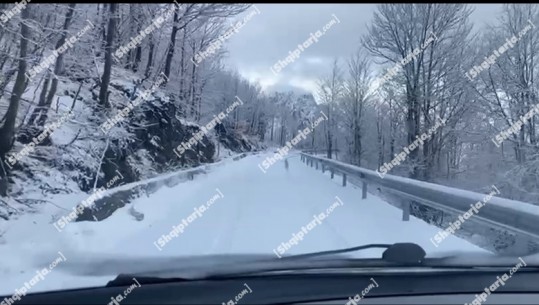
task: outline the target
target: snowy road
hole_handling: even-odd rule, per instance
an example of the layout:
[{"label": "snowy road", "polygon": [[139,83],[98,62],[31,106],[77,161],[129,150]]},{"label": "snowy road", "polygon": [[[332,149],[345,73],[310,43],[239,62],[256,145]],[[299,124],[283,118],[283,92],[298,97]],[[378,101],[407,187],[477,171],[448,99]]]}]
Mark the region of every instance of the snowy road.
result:
[{"label": "snowy road", "polygon": [[[402,212],[378,198],[369,194],[366,200],[361,200],[361,189],[353,185],[342,187],[340,179],[331,180],[327,172],[325,176],[300,162],[298,155],[291,157],[289,171],[285,169],[283,162],[275,163],[265,174],[257,167],[269,154],[250,155],[236,162],[226,163],[209,174],[171,188],[164,188],[150,198],[139,199],[135,203],[136,209],[145,214],[145,221],[129,226],[130,230],[116,233],[117,223],[133,222],[125,211],[118,211],[104,223],[110,226],[105,246],[101,234],[94,234],[95,243],[109,252],[146,253],[153,251],[155,255],[222,254],[227,253],[274,253],[278,246],[289,240],[315,219],[314,215],[326,212],[339,198],[343,205],[334,207],[330,214],[305,233],[303,239],[289,249],[285,254],[292,254],[348,247],[369,243],[415,242],[423,246],[427,253],[449,250],[477,250],[476,246],[455,237],[447,239],[437,249],[429,240],[440,230],[412,217],[409,222],[401,221]],[[158,239],[182,223],[182,219],[186,220],[183,231],[160,245]],[[189,223],[187,219],[196,207],[207,204],[213,197],[214,203]],[[359,256],[377,255],[381,250],[363,251]]]},{"label": "snowy road", "polygon": [[[414,242],[422,246],[429,255],[438,251],[485,251],[463,240],[450,236],[436,248],[429,240],[440,230],[413,217],[407,222],[402,221],[402,211],[370,194],[366,200],[361,200],[361,189],[353,184],[342,188],[341,179],[330,180],[329,173],[324,174],[300,162],[299,155],[291,155],[289,170],[285,169],[283,162],[278,162],[263,173],[258,166],[271,153],[248,156],[238,161],[227,161],[206,174],[171,188],[164,187],[149,198],[142,197],[132,203],[144,216],[144,221],[136,221],[128,212],[128,206],[116,211],[112,216],[101,222],[87,222],[71,223],[61,232],[56,231],[50,221],[53,207],[49,207],[40,214],[24,215],[5,234],[6,243],[0,246],[0,252],[8,254],[6,260],[11,263],[0,268],[0,277],[7,280],[0,282],[0,294],[9,293],[18,288],[34,274],[36,269],[30,262],[46,263],[58,256],[57,251],[64,253],[67,260],[81,258],[69,253],[85,253],[88,259],[92,257],[92,253],[105,253],[107,257],[116,256],[175,256],[236,253],[255,254],[293,254],[349,247],[372,243]],[[53,270],[44,281],[33,287],[33,291],[104,284],[110,277],[81,278]],[[354,253],[354,257],[380,257],[382,250],[375,249]],[[183,222],[184,218],[183,232],[169,239],[163,238]],[[192,215],[196,207],[206,205],[209,200],[211,204],[194,219]],[[302,233],[303,237],[287,249],[282,245]],[[319,213],[326,213],[326,217],[322,220]],[[26,224],[33,223],[33,227]]]}]

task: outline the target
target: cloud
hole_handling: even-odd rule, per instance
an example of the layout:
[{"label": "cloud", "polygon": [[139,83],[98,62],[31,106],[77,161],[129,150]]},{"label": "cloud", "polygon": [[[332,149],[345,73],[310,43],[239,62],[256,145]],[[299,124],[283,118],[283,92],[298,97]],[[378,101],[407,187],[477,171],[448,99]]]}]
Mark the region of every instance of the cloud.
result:
[{"label": "cloud", "polygon": [[[231,68],[237,69],[241,74],[252,81],[259,80],[263,88],[270,90],[277,88],[283,88],[299,91],[312,90],[312,83],[329,73],[333,58],[347,59],[360,45],[360,38],[367,32],[367,25],[371,22],[376,8],[376,4],[255,4],[261,13],[255,17],[235,35],[231,38],[228,44],[229,56],[226,60],[226,65]],[[303,52],[297,60],[285,68],[276,76],[270,71],[270,67],[278,60],[285,58],[300,43],[306,40],[311,32],[317,31],[333,18],[332,14],[336,14],[341,22],[333,27],[317,42]],[[498,12],[501,5],[474,5],[475,11],[469,20],[482,27],[483,22],[494,20],[493,12]],[[238,15],[235,19],[243,18]]]}]

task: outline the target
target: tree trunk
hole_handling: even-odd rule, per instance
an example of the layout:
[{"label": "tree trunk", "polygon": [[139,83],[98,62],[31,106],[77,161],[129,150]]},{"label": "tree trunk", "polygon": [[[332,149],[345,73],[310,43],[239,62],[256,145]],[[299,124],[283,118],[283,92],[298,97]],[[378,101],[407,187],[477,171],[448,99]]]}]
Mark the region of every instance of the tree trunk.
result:
[{"label": "tree trunk", "polygon": [[151,37],[150,38],[148,59],[145,71],[145,77],[149,77],[150,74],[152,69],[154,53],[154,49],[155,45],[153,40],[153,36]]},{"label": "tree trunk", "polygon": [[105,49],[106,45],[107,37],[107,25],[106,12],[106,8],[107,4],[105,2],[103,5],[102,3],[101,17],[101,21],[100,28],[102,40],[101,43],[101,47],[99,48],[99,52],[97,56],[101,57],[101,51]]},{"label": "tree trunk", "polygon": [[[19,58],[18,68],[16,80],[12,92],[9,105],[7,112],[5,121],[3,125],[0,129],[0,159],[4,159],[5,154],[12,149],[15,137],[15,128],[20,100],[25,90],[26,78],[26,70],[27,64],[26,59],[27,55],[28,41],[30,34],[30,29],[27,24],[30,14],[30,6],[28,5],[21,11],[21,34]],[[3,175],[3,171],[0,171]]]},{"label": "tree trunk", "polygon": [[273,144],[274,138],[274,129],[275,121],[275,117],[273,114],[272,119],[271,129],[270,138],[270,142],[272,142]]},{"label": "tree trunk", "polygon": [[196,66],[193,62],[192,66],[191,77],[191,81],[190,96],[189,98],[191,106],[191,116],[196,117],[197,115],[197,108],[195,102],[195,95],[196,81],[197,83],[196,76]]},{"label": "tree trunk", "polygon": [[[181,99],[184,100],[185,98],[185,90],[184,88],[185,84],[185,80],[184,78],[186,73],[184,65],[185,47],[185,46],[187,39],[186,34],[188,29],[184,28],[183,31],[183,35],[181,48],[180,69],[180,70],[179,91]],[[193,50],[193,54],[195,54],[195,45],[193,45],[192,52]],[[194,67],[194,62],[193,65]]]},{"label": "tree trunk", "polygon": [[[407,113],[407,144],[409,145],[413,143],[416,139],[416,137],[419,133],[419,103],[417,100],[417,90],[413,89],[411,91],[408,86],[408,91],[407,98],[408,102]],[[419,148],[416,148],[410,151],[409,158],[412,168],[410,174],[410,178],[417,179],[419,176],[419,172],[418,163],[420,162],[419,157]]]},{"label": "tree trunk", "polygon": [[142,50],[140,45],[138,45],[135,52],[135,56],[133,66],[133,72],[137,72],[138,71],[138,67],[139,65],[141,60],[141,56]]},{"label": "tree trunk", "polygon": [[114,37],[116,26],[116,13],[117,3],[110,3],[109,19],[107,33],[107,37],[105,51],[105,62],[104,71],[101,80],[101,86],[99,96],[99,104],[105,107],[109,107],[108,98],[108,89],[110,81],[112,65],[112,50],[114,41]]},{"label": "tree trunk", "polygon": [[[142,46],[141,44],[137,44],[137,45],[134,52],[134,57],[132,66],[132,70],[133,72],[137,72],[141,60],[142,52]],[[141,8],[137,5],[135,3],[134,8],[135,6],[135,14],[139,17],[137,18],[138,22],[137,26],[136,35],[137,35],[141,32],[142,28],[142,24],[143,16]]]},{"label": "tree trunk", "polygon": [[50,73],[47,71],[46,79],[43,83],[42,91],[41,91],[39,99],[38,104],[34,109],[32,113],[28,122],[28,125],[34,125],[36,124],[38,119],[42,114],[42,113],[45,109],[46,103],[46,94],[49,88],[50,81],[51,77]]},{"label": "tree trunk", "polygon": [[328,105],[328,109],[327,130],[327,158],[330,159],[332,158],[332,142],[331,123],[331,112],[330,105]]},{"label": "tree trunk", "polygon": [[178,29],[179,14],[178,13],[178,6],[175,6],[174,14],[173,18],[174,22],[170,38],[169,46],[166,58],[165,69],[164,73],[166,77],[165,79],[169,79],[170,76],[171,66],[175,48],[176,37]]}]

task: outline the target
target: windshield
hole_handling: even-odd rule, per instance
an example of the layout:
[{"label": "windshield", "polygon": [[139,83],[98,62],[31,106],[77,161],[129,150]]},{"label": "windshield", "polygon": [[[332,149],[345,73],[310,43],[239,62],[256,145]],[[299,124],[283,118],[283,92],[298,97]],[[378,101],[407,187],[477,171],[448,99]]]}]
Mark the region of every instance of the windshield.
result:
[{"label": "windshield", "polygon": [[[537,265],[531,258],[539,249],[539,180],[539,102],[535,93],[538,10],[537,5],[403,4],[202,4],[198,3],[36,4],[26,0],[0,6],[0,254],[0,296],[104,285],[120,274],[186,275],[193,270],[239,272],[244,262],[252,271],[287,261],[278,268],[305,268],[294,263],[322,255],[288,257],[331,250],[333,261],[367,258],[361,264],[385,270],[388,261],[421,263],[431,258],[452,258],[435,262],[448,267],[466,263],[473,266],[487,265],[502,256],[510,259],[497,264],[511,269]],[[423,249],[425,257],[383,256],[384,250],[396,243],[414,243]]]}]

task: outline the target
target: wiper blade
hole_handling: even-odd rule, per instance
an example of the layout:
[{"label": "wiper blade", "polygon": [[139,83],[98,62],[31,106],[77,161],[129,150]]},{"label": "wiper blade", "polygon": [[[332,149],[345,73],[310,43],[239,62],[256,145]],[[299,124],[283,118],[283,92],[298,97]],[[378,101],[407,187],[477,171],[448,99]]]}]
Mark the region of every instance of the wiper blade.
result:
[{"label": "wiper blade", "polygon": [[[132,283],[134,277],[143,284],[160,283],[164,281],[183,281],[244,275],[276,271],[309,269],[314,268],[338,268],[358,266],[383,267],[424,266],[425,252],[419,245],[412,243],[397,243],[393,244],[369,244],[356,247],[311,253],[287,256],[280,258],[273,257],[267,258],[254,256],[252,260],[244,260],[241,265],[233,264],[210,264],[212,270],[203,270],[187,272],[178,272],[176,265],[169,268],[177,271],[170,270],[166,273],[162,270],[158,272],[128,273],[122,273],[114,280],[109,282],[107,286],[123,286]],[[352,252],[374,248],[385,248],[382,258],[360,259],[343,259],[343,257],[331,257],[330,255]],[[207,258],[206,262],[211,263]],[[192,262],[189,266],[193,267]]]},{"label": "wiper blade", "polygon": [[[58,267],[73,274],[82,275],[110,275],[121,277],[113,281],[108,285],[121,285],[128,282],[132,284],[132,276],[142,280],[148,283],[165,281],[185,281],[239,276],[277,272],[301,272],[307,270],[362,268],[372,268],[382,270],[390,270],[401,267],[469,269],[480,267],[497,267],[514,266],[514,261],[509,258],[504,259],[493,257],[491,263],[482,256],[474,261],[469,261],[469,255],[462,257],[453,255],[438,257],[425,258],[425,252],[419,245],[408,243],[397,243],[395,244],[370,244],[351,248],[288,256],[278,258],[274,255],[244,255],[235,254],[182,257],[128,257],[92,256],[90,261],[73,259]],[[340,254],[372,248],[386,248],[381,258],[356,258]],[[531,264],[532,260],[525,258]]]},{"label": "wiper blade", "polygon": [[[242,271],[238,269],[233,272],[224,272],[221,270],[216,270],[208,278],[219,278],[231,276],[241,276],[279,271],[298,271],[310,269],[371,267],[375,268],[380,267],[428,267],[433,263],[440,261],[442,259],[425,259],[426,253],[419,245],[412,243],[396,243],[394,244],[370,244],[356,247],[327,251],[287,256],[275,260],[257,264],[256,266],[244,267]],[[386,248],[381,258],[356,259],[347,257],[340,257],[336,256],[324,257],[326,256],[373,248]]]},{"label": "wiper blade", "polygon": [[162,277],[146,276],[142,276],[131,274],[119,274],[116,278],[108,282],[105,287],[114,287],[129,286],[133,284],[134,278],[136,278],[136,281],[142,285],[149,284],[160,284],[172,282],[192,281],[189,279],[178,277]]},{"label": "wiper blade", "polygon": [[311,253],[288,256],[283,257],[282,259],[302,259],[321,256],[352,252],[366,249],[379,248],[386,248],[382,256],[382,260],[389,262],[392,262],[406,264],[421,264],[425,258],[426,252],[419,245],[412,243],[397,243],[393,244],[370,244],[349,248],[326,251]]},{"label": "wiper blade", "polygon": [[357,251],[360,250],[376,248],[389,248],[393,245],[391,244],[366,244],[368,245],[364,245],[355,247],[333,250],[316,252],[303,254],[293,255],[289,256],[285,256],[282,258],[289,259],[300,259],[313,257],[317,257],[325,255],[337,254]]}]

